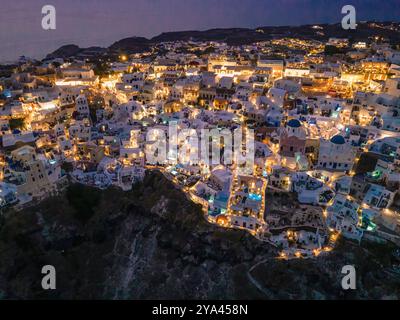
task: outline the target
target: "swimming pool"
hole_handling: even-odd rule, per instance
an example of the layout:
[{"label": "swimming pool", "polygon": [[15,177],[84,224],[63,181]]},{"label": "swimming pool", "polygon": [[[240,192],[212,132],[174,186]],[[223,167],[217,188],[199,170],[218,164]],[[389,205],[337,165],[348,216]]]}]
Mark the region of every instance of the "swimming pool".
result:
[{"label": "swimming pool", "polygon": [[256,201],[260,201],[262,200],[262,196],[257,194],[251,193],[250,192],[248,197],[252,200]]}]

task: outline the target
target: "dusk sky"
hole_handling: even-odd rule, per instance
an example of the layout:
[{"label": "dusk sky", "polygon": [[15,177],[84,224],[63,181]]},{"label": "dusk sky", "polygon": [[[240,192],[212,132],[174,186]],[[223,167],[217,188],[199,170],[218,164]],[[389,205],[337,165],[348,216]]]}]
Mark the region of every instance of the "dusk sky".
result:
[{"label": "dusk sky", "polygon": [[[357,20],[400,21],[400,0],[346,0],[342,1],[322,0],[185,0],[21,0],[1,0],[0,21],[0,61],[11,61],[22,55],[39,58],[63,45],[72,43],[85,47],[94,45],[107,46],[124,37],[137,36],[151,37],[165,31],[202,30],[218,27],[253,27],[272,25],[297,25],[315,23],[332,23],[341,21],[341,7],[346,4],[355,5],[357,12]],[[41,7],[47,4],[53,4],[57,11],[57,30],[44,31],[41,27]]]}]

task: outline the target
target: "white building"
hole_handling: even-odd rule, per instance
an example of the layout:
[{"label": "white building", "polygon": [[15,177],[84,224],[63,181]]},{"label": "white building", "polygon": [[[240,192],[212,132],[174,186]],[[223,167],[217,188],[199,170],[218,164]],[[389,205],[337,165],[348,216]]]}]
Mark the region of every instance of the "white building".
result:
[{"label": "white building", "polygon": [[320,144],[319,154],[317,166],[318,168],[339,171],[346,171],[351,170],[353,165],[356,154],[356,152],[350,144],[346,142],[342,135],[337,135],[328,140],[321,139]]},{"label": "white building", "polygon": [[76,111],[81,115],[88,116],[89,114],[89,107],[87,99],[85,95],[79,95],[76,99]]}]

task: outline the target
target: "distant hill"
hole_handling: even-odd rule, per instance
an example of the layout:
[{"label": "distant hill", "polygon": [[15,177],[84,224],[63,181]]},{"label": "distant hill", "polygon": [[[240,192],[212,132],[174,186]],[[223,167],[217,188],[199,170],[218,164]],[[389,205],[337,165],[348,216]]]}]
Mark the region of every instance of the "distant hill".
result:
[{"label": "distant hill", "polygon": [[45,59],[65,58],[76,55],[77,54],[82,50],[79,46],[73,44],[69,44],[63,46],[51,53],[47,55]]},{"label": "distant hill", "polygon": [[59,58],[67,58],[75,56],[79,56],[84,57],[97,55],[108,51],[108,49],[106,48],[99,47],[95,46],[87,48],[80,48],[79,46],[72,44],[68,44],[70,45],[65,45],[63,46],[51,53],[46,56],[45,60]]},{"label": "distant hill", "polygon": [[[104,53],[107,49],[112,53],[137,53],[147,51],[151,46],[162,42],[177,41],[223,41],[230,45],[237,45],[250,44],[259,41],[282,37],[295,37],[305,39],[313,39],[321,41],[325,41],[331,37],[348,38],[354,41],[367,40],[371,37],[379,36],[388,39],[393,44],[400,44],[400,33],[398,30],[390,29],[391,22],[379,22],[385,27],[378,27],[371,22],[360,22],[357,26],[357,30],[344,30],[339,23],[335,24],[318,24],[320,29],[313,28],[313,25],[291,26],[266,26],[253,29],[243,28],[227,28],[211,29],[203,31],[187,31],[165,32],[150,39],[142,37],[131,37],[122,39],[117,41],[107,48],[101,48]],[[62,58],[74,56],[78,54],[83,54],[85,50],[89,50],[91,48],[83,49],[75,45],[71,44],[62,47],[47,56],[46,58],[62,57]]]},{"label": "distant hill", "polygon": [[142,52],[148,50],[150,47],[150,42],[151,41],[146,38],[142,37],[128,37],[130,38],[125,38],[118,41],[111,45],[109,48],[112,51],[120,52],[135,53]]},{"label": "distant hill", "polygon": [[237,28],[232,28],[228,29],[212,29],[204,31],[191,31],[169,32],[163,33],[151,39],[152,43],[156,43],[168,41],[186,41],[190,40],[207,41],[224,41],[232,45],[236,44],[240,44],[251,43],[255,41],[270,38],[268,35],[257,33],[255,29]]}]

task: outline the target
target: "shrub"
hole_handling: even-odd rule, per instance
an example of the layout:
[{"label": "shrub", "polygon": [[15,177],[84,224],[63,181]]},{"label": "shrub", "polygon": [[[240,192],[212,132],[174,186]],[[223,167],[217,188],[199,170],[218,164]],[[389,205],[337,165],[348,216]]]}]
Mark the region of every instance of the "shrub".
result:
[{"label": "shrub", "polygon": [[75,210],[75,217],[82,222],[85,223],[94,215],[94,207],[99,203],[101,196],[101,192],[95,188],[89,187],[79,184],[73,184],[68,187],[67,192],[67,198],[69,203]]}]

